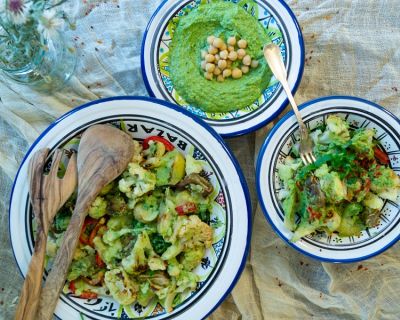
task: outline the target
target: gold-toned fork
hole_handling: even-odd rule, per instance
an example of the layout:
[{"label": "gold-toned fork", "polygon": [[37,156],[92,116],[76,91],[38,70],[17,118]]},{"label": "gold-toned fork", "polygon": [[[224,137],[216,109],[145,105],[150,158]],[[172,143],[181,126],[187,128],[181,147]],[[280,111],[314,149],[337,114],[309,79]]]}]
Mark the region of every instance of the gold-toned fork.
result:
[{"label": "gold-toned fork", "polygon": [[38,306],[41,289],[46,249],[47,237],[49,229],[55,215],[68,199],[76,188],[77,182],[77,161],[75,152],[71,157],[64,175],[62,178],[58,178],[58,169],[63,154],[63,150],[56,150],[53,156],[51,167],[49,172],[46,176],[43,171],[49,149],[45,148],[38,151],[34,154],[29,163],[30,197],[37,225],[37,229],[34,250],[24,282],[16,312],[15,320],[23,320],[36,319],[36,313]]},{"label": "gold-toned fork", "polygon": [[308,130],[306,126],[298,109],[298,107],[291,92],[287,79],[287,73],[283,61],[280,49],[276,44],[271,43],[264,47],[264,56],[270,68],[274,75],[282,85],[283,88],[287,95],[291,105],[296,117],[299,124],[300,138],[300,142],[299,153],[302,160],[305,165],[311,164],[317,160],[313,153],[313,142],[309,135]]}]

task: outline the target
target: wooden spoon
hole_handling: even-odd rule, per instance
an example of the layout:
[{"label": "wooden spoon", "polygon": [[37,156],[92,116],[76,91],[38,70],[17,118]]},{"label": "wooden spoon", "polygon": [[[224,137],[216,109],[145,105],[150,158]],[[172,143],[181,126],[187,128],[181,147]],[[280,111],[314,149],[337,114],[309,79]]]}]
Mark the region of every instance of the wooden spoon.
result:
[{"label": "wooden spoon", "polygon": [[35,319],[35,315],[37,310],[42,281],[46,249],[46,242],[49,228],[53,220],[55,215],[68,199],[76,188],[77,182],[77,171],[76,154],[72,155],[63,178],[58,178],[57,174],[63,151],[57,149],[54,154],[50,171],[48,175],[43,175],[43,169],[49,150],[50,149],[47,148],[38,150],[33,156],[29,164],[30,197],[37,224],[37,230],[34,250],[24,282],[16,312],[15,319],[24,320]]},{"label": "wooden spoon", "polygon": [[78,153],[78,192],[76,205],[68,227],[64,235],[62,244],[58,251],[50,273],[47,279],[40,298],[39,307],[36,319],[44,320],[48,320],[52,319],[53,313],[58,301],[59,296],[65,282],[67,273],[75,251],[83,224],[88,210],[90,206],[103,187],[115,179],[125,170],[133,155],[134,147],[132,137],[118,129],[107,125],[94,125],[85,131],[82,136],[79,146]]}]

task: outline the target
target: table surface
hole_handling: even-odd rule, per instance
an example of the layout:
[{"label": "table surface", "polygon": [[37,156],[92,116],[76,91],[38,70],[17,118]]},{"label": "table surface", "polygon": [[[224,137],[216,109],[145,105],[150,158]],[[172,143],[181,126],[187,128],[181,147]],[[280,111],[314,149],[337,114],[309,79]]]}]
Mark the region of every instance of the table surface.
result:
[{"label": "table surface", "polygon": [[[19,85],[0,77],[0,242],[0,318],[9,319],[13,316],[22,280],[12,254],[8,231],[8,208],[12,182],[22,158],[30,145],[53,120],[74,107],[91,100],[116,95],[147,95],[140,73],[140,46],[143,32],[150,17],[161,1],[147,0],[138,1],[120,0],[104,1],[84,0],[71,3],[70,13],[77,21],[77,29],[68,32],[78,49],[78,65],[75,75],[65,89],[50,95],[37,92],[31,88]],[[253,208],[253,235],[248,263],[236,287],[220,307],[211,315],[211,319],[398,319],[400,292],[400,248],[398,244],[379,256],[359,263],[342,265],[322,263],[310,259],[289,248],[275,234],[264,218],[256,202],[254,163],[260,144],[277,120],[253,134],[227,140],[243,169],[250,189]],[[400,1],[349,0],[292,0],[287,2],[299,20],[305,41],[306,55],[304,75],[296,96],[299,103],[318,97],[337,94],[359,96],[378,103],[400,117],[400,67]]]}]

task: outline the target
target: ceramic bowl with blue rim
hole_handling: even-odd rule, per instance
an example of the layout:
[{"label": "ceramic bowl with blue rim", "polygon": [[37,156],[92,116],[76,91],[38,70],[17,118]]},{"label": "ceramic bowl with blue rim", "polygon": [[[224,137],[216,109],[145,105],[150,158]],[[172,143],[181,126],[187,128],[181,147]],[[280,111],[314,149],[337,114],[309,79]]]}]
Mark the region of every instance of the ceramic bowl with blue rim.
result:
[{"label": "ceramic bowl with blue rim", "polygon": [[[317,233],[302,238],[294,243],[290,241],[293,233],[284,226],[284,213],[278,197],[279,191],[282,186],[276,169],[278,163],[283,163],[293,145],[299,141],[299,129],[295,114],[291,111],[281,119],[268,135],[260,151],[257,162],[256,179],[259,201],[265,216],[278,235],[294,248],[306,255],[327,262],[353,262],[370,258],[386,250],[400,239],[400,197],[395,201],[385,200],[380,216],[380,223],[376,227],[363,230],[359,236],[347,237],[340,237],[336,234]],[[376,130],[375,138],[379,147],[388,154],[391,168],[400,176],[400,122],[398,118],[383,108],[371,102],[359,98],[343,96],[333,96],[313,100],[300,106],[301,113],[308,128],[312,131],[324,123],[328,115],[333,114],[340,116],[348,122],[352,131],[358,128],[372,128]]]},{"label": "ceramic bowl with blue rim", "polygon": [[[148,25],[143,39],[141,61],[143,79],[150,95],[173,103],[178,105],[204,120],[220,134],[225,137],[241,135],[254,131],[271,121],[280,113],[287,104],[287,98],[281,86],[275,77],[272,77],[267,87],[259,98],[250,105],[243,108],[228,112],[205,112],[197,106],[188,104],[176,91],[170,76],[169,47],[174,36],[175,28],[180,18],[211,0],[165,0],[155,12]],[[302,77],[304,65],[304,47],[302,34],[294,14],[283,0],[219,0],[228,1],[244,8],[250,14],[257,18],[260,24],[266,31],[271,41],[280,46],[287,71],[289,84],[293,94],[296,90]]]},{"label": "ceramic bowl with blue rim", "polygon": [[81,315],[86,319],[165,319],[173,317],[175,319],[202,319],[218,306],[232,289],[243,269],[249,246],[251,213],[248,190],[239,165],[218,134],[206,124],[185,110],[166,102],[150,98],[134,97],[115,97],[92,102],[77,108],[66,114],[50,125],[34,143],[23,160],[16,177],[12,191],[9,214],[11,243],[16,260],[22,274],[26,274],[33,248],[34,238],[34,221],[28,193],[28,162],[37,149],[48,147],[52,152],[59,147],[74,149],[76,137],[87,128],[95,124],[110,124],[122,128],[135,139],[142,140],[151,135],[157,135],[165,138],[184,154],[191,152],[194,158],[204,160],[206,164],[203,168],[214,189],[214,198],[210,220],[210,224],[214,231],[212,248],[208,249],[200,264],[194,271],[200,279],[196,290],[188,294],[171,313],[167,313],[160,304],[155,301],[144,307],[137,303],[127,306],[120,305],[109,296],[100,296],[96,299],[89,300],[75,297],[71,293],[61,294],[55,313],[60,319],[79,319]]}]

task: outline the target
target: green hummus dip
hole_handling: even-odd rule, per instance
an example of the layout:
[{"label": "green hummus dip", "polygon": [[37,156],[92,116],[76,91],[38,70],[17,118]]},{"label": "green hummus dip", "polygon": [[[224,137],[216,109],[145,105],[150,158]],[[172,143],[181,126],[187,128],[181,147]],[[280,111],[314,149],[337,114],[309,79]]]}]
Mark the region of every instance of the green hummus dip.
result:
[{"label": "green hummus dip", "polygon": [[[263,56],[263,49],[264,45],[271,42],[265,30],[255,17],[251,15],[240,6],[229,2],[219,1],[201,5],[179,20],[170,47],[170,77],[178,94],[191,104],[207,112],[225,112],[240,109],[251,104],[256,101],[267,87],[272,74]],[[210,34],[219,37],[225,40],[234,35],[238,39],[246,39],[248,43],[246,51],[251,58],[259,61],[258,67],[245,74],[239,79],[228,78],[223,82],[211,81],[204,78],[204,72],[201,68],[201,50],[207,49],[207,38]],[[234,61],[233,67],[240,62]]]}]

